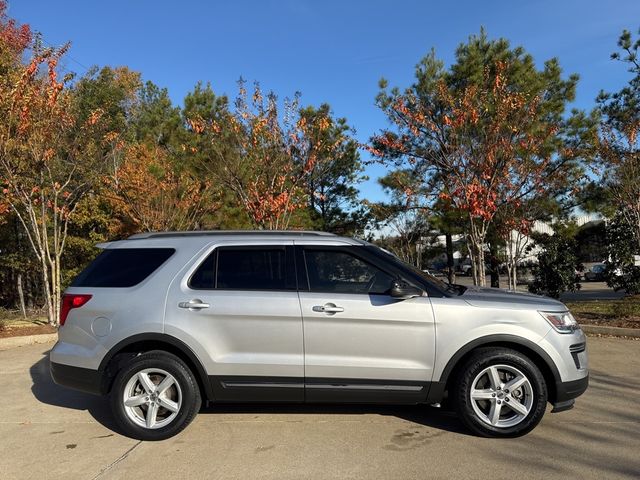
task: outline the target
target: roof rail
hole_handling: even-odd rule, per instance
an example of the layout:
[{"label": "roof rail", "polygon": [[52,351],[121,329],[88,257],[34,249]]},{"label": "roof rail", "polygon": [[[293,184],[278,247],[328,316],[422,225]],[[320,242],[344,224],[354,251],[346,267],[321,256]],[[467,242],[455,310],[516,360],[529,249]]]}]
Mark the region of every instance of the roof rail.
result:
[{"label": "roof rail", "polygon": [[336,236],[335,234],[327,232],[313,231],[281,230],[203,230],[199,231],[178,231],[156,232],[148,232],[135,234],[128,237],[127,240],[140,239],[175,237],[210,236],[231,235],[249,235],[272,236],[284,235],[293,236]]}]

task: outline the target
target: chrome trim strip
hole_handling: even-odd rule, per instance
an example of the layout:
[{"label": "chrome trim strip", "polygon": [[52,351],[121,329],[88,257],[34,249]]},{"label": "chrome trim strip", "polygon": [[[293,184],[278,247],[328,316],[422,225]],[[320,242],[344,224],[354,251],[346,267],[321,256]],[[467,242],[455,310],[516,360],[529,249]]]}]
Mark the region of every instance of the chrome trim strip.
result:
[{"label": "chrome trim strip", "polygon": [[303,388],[305,384],[299,383],[270,383],[266,382],[256,383],[230,382],[221,382],[222,386],[226,388],[241,387],[252,388],[256,387],[277,388]]},{"label": "chrome trim strip", "polygon": [[274,383],[262,382],[258,383],[238,382],[220,382],[224,388],[233,388],[237,387],[242,388],[301,388],[337,390],[361,390],[384,391],[407,391],[418,392],[423,390],[424,386],[408,385],[372,385],[364,384],[315,384],[289,383]]},{"label": "chrome trim strip", "polygon": [[419,391],[423,390],[424,386],[398,385],[376,385],[354,384],[307,384],[305,388],[316,389],[334,389],[357,390],[368,390],[391,391]]}]

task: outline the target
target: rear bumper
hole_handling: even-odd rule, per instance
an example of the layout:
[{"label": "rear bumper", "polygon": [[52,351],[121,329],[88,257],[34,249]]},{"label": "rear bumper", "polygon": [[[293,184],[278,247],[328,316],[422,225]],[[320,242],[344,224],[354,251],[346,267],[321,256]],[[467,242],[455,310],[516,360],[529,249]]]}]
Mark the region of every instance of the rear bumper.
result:
[{"label": "rear bumper", "polygon": [[53,381],[57,384],[66,387],[77,390],[96,395],[103,395],[102,383],[102,376],[98,370],[89,369],[51,362],[50,365],[50,370]]},{"label": "rear bumper", "polygon": [[589,375],[577,380],[565,382],[556,382],[556,396],[554,404],[559,404],[567,402],[576,398],[583,394],[587,389],[589,381]]}]

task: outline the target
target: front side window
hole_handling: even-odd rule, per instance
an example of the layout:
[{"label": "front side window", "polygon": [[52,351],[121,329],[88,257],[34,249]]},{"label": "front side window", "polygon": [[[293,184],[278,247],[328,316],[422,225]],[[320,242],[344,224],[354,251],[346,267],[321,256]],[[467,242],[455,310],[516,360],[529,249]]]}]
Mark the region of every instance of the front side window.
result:
[{"label": "front side window", "polygon": [[317,292],[326,292],[364,294],[387,294],[390,289],[394,277],[362,259],[344,251],[334,250],[306,250],[304,254],[310,290]]},{"label": "front side window", "polygon": [[250,248],[224,247],[215,250],[200,266],[193,275],[189,282],[190,287],[194,289],[259,290],[283,290],[290,287],[289,275],[286,273],[285,248]]}]

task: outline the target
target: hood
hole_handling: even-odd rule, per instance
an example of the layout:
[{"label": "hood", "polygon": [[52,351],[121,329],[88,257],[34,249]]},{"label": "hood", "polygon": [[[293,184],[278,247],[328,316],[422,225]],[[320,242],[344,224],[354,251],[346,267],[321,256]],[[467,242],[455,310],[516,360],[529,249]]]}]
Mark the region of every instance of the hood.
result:
[{"label": "hood", "polygon": [[467,288],[460,297],[472,306],[492,308],[511,308],[530,309],[554,311],[566,311],[567,307],[562,302],[548,297],[522,292],[516,292],[495,288],[477,287],[473,286]]}]

